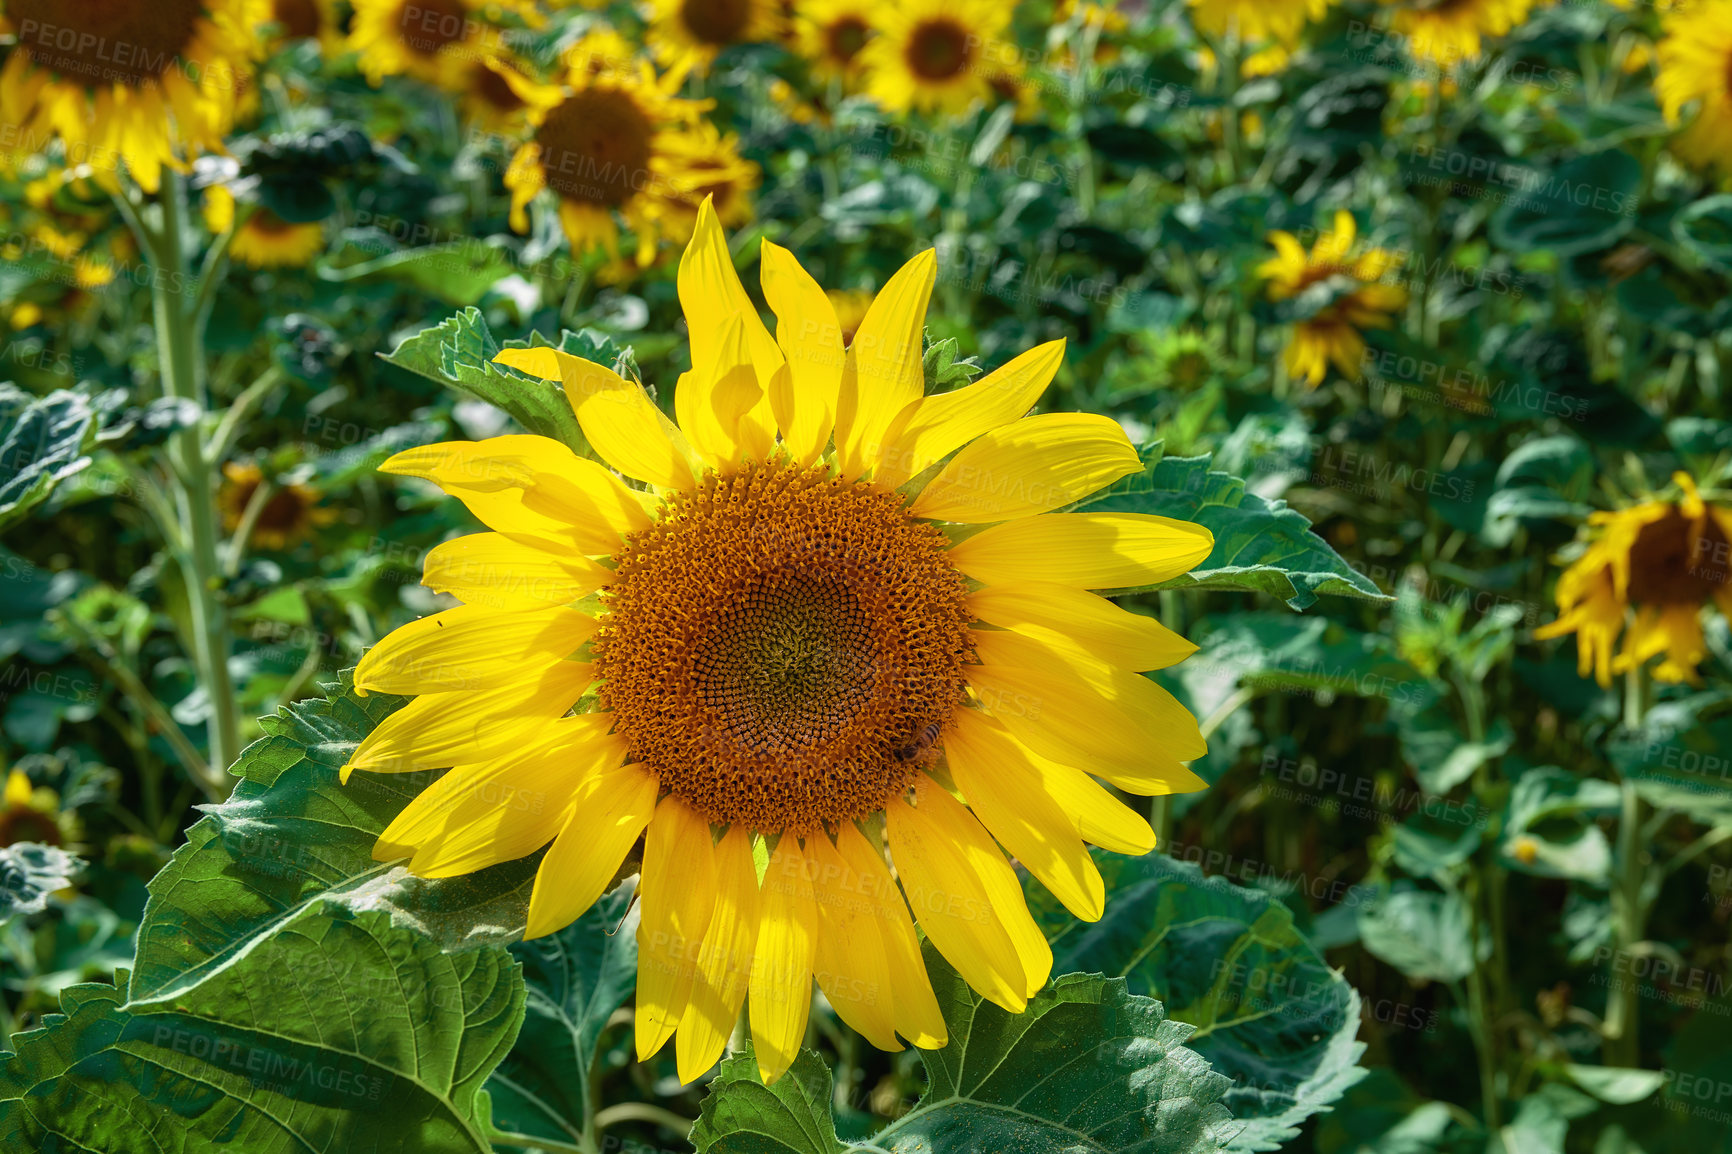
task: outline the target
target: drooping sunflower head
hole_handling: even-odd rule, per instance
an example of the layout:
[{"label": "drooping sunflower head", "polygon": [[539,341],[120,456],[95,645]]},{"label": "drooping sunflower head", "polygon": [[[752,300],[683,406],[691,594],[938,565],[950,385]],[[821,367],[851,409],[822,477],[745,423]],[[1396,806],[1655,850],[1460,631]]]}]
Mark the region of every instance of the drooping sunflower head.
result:
[{"label": "drooping sunflower head", "polygon": [[1535,631],[1541,639],[1576,634],[1580,674],[1609,687],[1613,676],[1641,667],[1655,657],[1662,658],[1653,675],[1661,681],[1699,683],[1697,668],[1707,655],[1700,615],[1712,603],[1732,617],[1732,506],[1705,501],[1688,473],[1674,474],[1675,498],[1647,500],[1617,511],[1591,515],[1587,548],[1560,576],[1556,591],[1559,619]]},{"label": "drooping sunflower head", "polygon": [[1059,367],[1063,343],[1044,344],[955,392],[924,395],[922,334],[936,267],[931,252],[914,258],[877,293],[850,342],[828,297],[786,249],[764,242],[759,262],[774,335],[745,292],[713,209],[704,204],[678,274],[693,367],[678,379],[671,421],[640,386],[599,365],[544,347],[502,352],[499,363],[561,385],[598,462],[539,436],[413,448],[383,468],[439,483],[495,531],[447,541],[428,555],[423,582],[464,604],[394,632],[355,671],[356,689],[417,695],[358,746],[343,774],[452,768],[384,830],[374,855],[430,877],[464,873],[542,849],[526,933],[538,937],[571,922],[602,894],[641,835],[637,1045],[644,1058],[675,1037],[680,1076],[689,1082],[716,1062],[747,997],[761,1074],[772,1081],[787,1069],[804,1033],[814,979],[844,1020],[882,1048],[944,1045],[946,1032],[918,951],[915,922],[983,996],[1015,1013],[1046,980],[1053,956],[1022,900],[1008,850],[1082,918],[1099,917],[1105,890],[1083,840],[1132,854],[1152,848],[1150,827],[1094,780],[1153,794],[1201,787],[1182,763],[1205,750],[1194,718],[1141,672],[1173,665],[1195,648],[1154,621],[1089,592],[1155,585],[1189,569],[1213,549],[1207,530],[1165,517],[1062,509],[1143,466],[1120,427],[1101,415],[1027,415]]},{"label": "drooping sunflower head", "polygon": [[1482,53],[1484,38],[1506,36],[1526,20],[1535,0],[1380,0],[1384,5],[1393,7],[1390,17],[1390,28],[1403,38],[1402,44],[1409,56],[1417,60],[1426,60],[1448,68],[1476,58]]},{"label": "drooping sunflower head", "polygon": [[795,10],[794,27],[797,50],[805,58],[815,78],[822,82],[836,81],[851,83],[857,81],[862,70],[862,51],[873,34],[873,4],[866,0],[803,0]]},{"label": "drooping sunflower head", "polygon": [[1307,24],[1320,21],[1326,17],[1331,0],[1189,0],[1192,21],[1197,30],[1213,40],[1235,37],[1240,43],[1274,41],[1290,47],[1297,43]]},{"label": "drooping sunflower head", "polygon": [[894,112],[912,109],[961,114],[977,101],[992,98],[991,79],[1001,70],[1004,53],[1004,37],[1013,8],[990,0],[902,0],[876,9],[876,35],[862,51],[862,59],[868,71],[868,92],[885,108]]},{"label": "drooping sunflower head", "polygon": [[1396,268],[1396,258],[1384,249],[1359,246],[1356,222],[1350,212],[1337,212],[1333,228],[1322,232],[1309,252],[1289,231],[1277,230],[1267,236],[1277,255],[1258,267],[1257,274],[1266,281],[1265,290],[1270,301],[1292,302],[1302,317],[1296,322],[1285,353],[1288,373],[1314,387],[1322,383],[1333,363],[1344,377],[1359,380],[1365,351],[1364,329],[1391,327],[1394,313],[1407,305],[1407,291],[1399,285],[1380,283]]},{"label": "drooping sunflower head", "polygon": [[1732,0],[1703,0],[1666,16],[1664,37],[1657,46],[1658,72],[1654,86],[1669,122],[1682,124],[1691,105],[1695,107],[1694,119],[1674,138],[1673,147],[1692,163],[1732,170]]},{"label": "drooping sunflower head", "polygon": [[317,490],[301,482],[272,483],[261,492],[261,486],[266,484],[264,472],[257,463],[230,461],[223,465],[224,479],[218,493],[218,503],[227,530],[232,533],[251,517],[249,541],[266,550],[281,551],[307,537],[318,527],[330,524],[336,517],[336,510],[319,507],[320,496]]},{"label": "drooping sunflower head", "polygon": [[54,137],[62,140],[68,166],[89,166],[99,179],[109,180],[122,163],[141,188],[153,193],[159,186],[163,167],[185,172],[196,154],[219,148],[250,88],[256,29],[270,18],[266,0],[7,0],[3,19],[16,40],[0,73],[0,117],[18,128],[17,153],[46,152]]},{"label": "drooping sunflower head", "polygon": [[651,0],[651,22],[647,40],[659,61],[671,68],[706,68],[724,50],[740,44],[774,42],[780,37],[783,25],[781,11],[777,0]]}]

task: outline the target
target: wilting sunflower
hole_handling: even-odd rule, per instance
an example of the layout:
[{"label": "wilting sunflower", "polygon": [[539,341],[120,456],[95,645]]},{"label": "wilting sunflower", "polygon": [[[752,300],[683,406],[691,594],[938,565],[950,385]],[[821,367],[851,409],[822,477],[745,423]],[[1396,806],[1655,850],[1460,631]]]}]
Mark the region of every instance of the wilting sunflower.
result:
[{"label": "wilting sunflower", "polygon": [[993,0],[902,0],[876,8],[876,35],[862,51],[862,60],[868,71],[867,91],[885,108],[892,111],[921,110],[961,114],[977,101],[992,98],[991,79],[1004,70],[1003,36],[1014,8]]},{"label": "wilting sunflower", "polygon": [[[266,495],[252,527],[250,541],[265,550],[282,551],[312,533],[315,528],[332,523],[337,515],[335,510],[318,507],[319,493],[303,483],[290,482],[276,485]],[[223,465],[224,481],[219,490],[218,499],[226,530],[232,532],[240,526],[264,479],[262,469],[255,463],[230,461]]]},{"label": "wilting sunflower", "polygon": [[1732,170],[1732,0],[1706,0],[1665,17],[1665,35],[1657,47],[1658,71],[1654,86],[1669,122],[1679,124],[1689,104],[1697,104],[1695,119],[1673,140],[1677,153],[1696,164],[1716,164]]},{"label": "wilting sunflower", "polygon": [[795,10],[794,23],[796,49],[808,63],[814,78],[822,82],[836,81],[848,84],[858,81],[862,68],[861,52],[873,34],[873,12],[876,5],[869,0],[802,0]]},{"label": "wilting sunflower", "polygon": [[761,174],[758,165],[739,156],[739,139],[734,133],[722,134],[710,120],[700,120],[687,130],[668,134],[663,145],[670,176],[656,191],[667,207],[666,218],[672,227],[678,226],[686,236],[694,226],[699,208],[709,198],[723,226],[736,227],[751,221],[753,214],[752,194],[759,184]]},{"label": "wilting sunflower", "polygon": [[534,5],[526,0],[354,0],[347,48],[358,54],[358,67],[371,83],[378,86],[387,75],[408,75],[453,90],[459,90],[466,71],[478,61],[502,48],[504,33],[490,18],[508,16],[531,25],[539,22]]},{"label": "wilting sunflower", "polygon": [[1274,40],[1289,46],[1297,42],[1307,23],[1322,20],[1327,14],[1331,0],[1189,0],[1192,21],[1197,30],[1214,39],[1223,39],[1231,35],[1241,42]]},{"label": "wilting sunflower", "polygon": [[1394,313],[1407,305],[1407,291],[1400,286],[1377,283],[1394,268],[1395,258],[1384,250],[1371,247],[1355,255],[1357,228],[1351,212],[1338,211],[1333,229],[1322,233],[1309,253],[1293,234],[1278,229],[1267,236],[1278,255],[1258,267],[1257,274],[1268,281],[1265,292],[1272,301],[1293,301],[1306,315],[1296,322],[1285,352],[1288,373],[1314,387],[1322,383],[1332,362],[1348,379],[1359,380],[1366,346],[1361,331],[1370,328],[1390,328]]},{"label": "wilting sunflower", "polygon": [[1380,0],[1384,5],[1394,7],[1390,20],[1391,30],[1405,38],[1404,47],[1411,57],[1447,66],[1478,57],[1482,50],[1484,36],[1505,36],[1526,20],[1534,0]]},{"label": "wilting sunflower", "polygon": [[722,50],[740,44],[777,41],[783,26],[778,0],[652,0],[652,14],[647,40],[659,60],[671,68],[707,67]]},{"label": "wilting sunflower", "polygon": [[[256,269],[306,267],[326,247],[322,222],[286,222],[272,210],[261,205],[256,207],[239,225],[229,245],[228,256],[239,264]],[[219,184],[206,190],[202,212],[207,228],[219,235],[235,226],[236,206],[232,193]]]},{"label": "wilting sunflower", "polygon": [[827,296],[785,248],[762,244],[762,288],[778,322],[773,338],[745,293],[714,213],[705,207],[677,275],[694,367],[679,379],[671,422],[637,383],[550,348],[505,351],[499,362],[561,384],[601,465],[545,437],[513,436],[407,450],[382,468],[439,483],[494,530],[438,545],[427,557],[423,583],[465,603],[391,633],[356,668],[357,690],[419,695],[360,743],[342,773],[453,768],[413,801],[382,834],[373,854],[423,876],[453,876],[547,849],[528,905],[528,938],[569,925],[606,890],[641,833],[637,1053],[647,1059],[675,1035],[679,1075],[690,1082],[716,1062],[746,1000],[763,1078],[784,1073],[804,1036],[813,978],[844,1020],[882,1049],[945,1044],[945,1026],[918,954],[913,919],[977,991],[1015,1013],[1046,980],[1052,959],[999,842],[1082,918],[1100,916],[1104,887],[1082,841],[1137,855],[1154,845],[1149,825],[1090,778],[1148,794],[1201,788],[1183,762],[1206,750],[1192,715],[1140,671],[1169,667],[1195,648],[1158,624],[1087,591],[1143,587],[1184,573],[1212,550],[1212,535],[1194,524],[1144,514],[1051,512],[1140,467],[1119,425],[1091,413],[1025,417],[1060,365],[1062,341],[1033,348],[974,385],[923,397],[922,328],[936,269],[932,252],[915,257],[882,288],[847,352]]},{"label": "wilting sunflower", "polygon": [[[1613,676],[1640,667],[1654,657],[1664,658],[1653,673],[1660,681],[1698,683],[1697,667],[1707,654],[1699,615],[1711,602],[1732,617],[1732,507],[1704,502],[1691,476],[1680,471],[1672,479],[1680,494],[1674,499],[1652,499],[1621,510],[1591,514],[1588,549],[1560,576],[1556,592],[1559,619],[1535,631],[1536,638],[1553,638],[1573,633],[1577,636],[1579,673],[1609,687]],[[1622,633],[1622,645],[1614,656],[1613,647]]]},{"label": "wilting sunflower", "polygon": [[218,149],[251,82],[249,66],[256,28],[269,18],[268,0],[7,0],[0,26],[14,41],[0,74],[0,117],[17,132],[14,151],[42,152],[56,135],[63,141],[68,166],[89,165],[99,179],[109,179],[121,162],[143,190],[156,192],[164,166],[183,172],[198,152]]},{"label": "wilting sunflower", "polygon": [[617,213],[629,223],[637,237],[639,263],[647,262],[656,250],[667,201],[657,194],[681,187],[682,175],[669,145],[675,135],[691,126],[704,104],[671,95],[680,77],[659,78],[647,59],[619,60],[611,38],[599,48],[583,40],[568,53],[564,85],[539,85],[514,76],[507,79],[529,105],[530,137],[519,147],[505,173],[504,184],[512,193],[511,224],[518,232],[528,232],[527,205],[544,189],[556,196],[561,224],[575,252],[598,247],[618,256]]}]

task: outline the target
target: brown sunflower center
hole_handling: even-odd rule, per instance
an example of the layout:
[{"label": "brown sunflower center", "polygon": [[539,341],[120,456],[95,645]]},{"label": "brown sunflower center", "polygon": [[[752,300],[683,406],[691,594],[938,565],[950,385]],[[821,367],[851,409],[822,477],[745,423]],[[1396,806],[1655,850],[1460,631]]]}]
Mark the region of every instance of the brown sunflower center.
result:
[{"label": "brown sunflower center", "polygon": [[1694,532],[1696,523],[1674,506],[1661,518],[1642,527],[1630,551],[1629,601],[1639,605],[1702,605],[1732,577],[1728,570],[1728,539],[1713,517],[1702,521],[1700,534]]},{"label": "brown sunflower center", "polygon": [[54,816],[26,806],[0,810],[0,848],[26,842],[33,842],[51,845],[61,845],[63,840],[58,824]]},{"label": "brown sunflower center", "polygon": [[28,53],[34,63],[71,81],[94,85],[119,83],[135,88],[178,67],[196,77],[202,76],[203,66],[189,58],[205,8],[198,0],[8,0],[5,15],[17,33],[17,48]]},{"label": "brown sunflower center", "polygon": [[653,124],[631,95],[619,90],[600,88],[575,93],[550,112],[536,135],[547,186],[566,199],[616,207],[623,204],[648,183]]},{"label": "brown sunflower center", "polygon": [[306,502],[302,494],[293,488],[284,487],[273,493],[266,501],[255,524],[258,529],[286,532],[300,528],[306,519]]},{"label": "brown sunflower center", "polygon": [[491,68],[483,66],[477,68],[474,83],[474,91],[485,103],[502,112],[511,112],[523,107],[523,101],[503,75]]},{"label": "brown sunflower center", "polygon": [[718,824],[742,822],[763,830],[799,830],[860,818],[880,808],[935,756],[935,741],[961,698],[964,663],[972,653],[965,581],[949,562],[942,533],[910,519],[900,497],[871,485],[844,483],[821,469],[766,463],[709,475],[695,491],[670,497],[659,522],[629,539],[606,597],[609,610],[592,648],[603,696],[632,752],[670,792]]},{"label": "brown sunflower center", "polygon": [[869,25],[861,18],[854,15],[845,15],[831,23],[825,30],[825,42],[827,54],[835,61],[845,64],[849,63],[864,46],[869,35]]},{"label": "brown sunflower center", "polygon": [[703,44],[719,47],[741,42],[745,37],[752,16],[752,0],[683,0],[680,11],[681,21],[692,37]]},{"label": "brown sunflower center", "polygon": [[468,32],[469,12],[462,0],[403,0],[397,11],[398,34],[403,47],[424,58],[435,57],[441,49],[464,40]]},{"label": "brown sunflower center", "polygon": [[273,7],[273,20],[281,26],[285,36],[292,39],[312,38],[320,32],[321,16],[315,0],[275,0]]},{"label": "brown sunflower center", "polygon": [[947,19],[921,21],[910,35],[905,48],[905,57],[911,71],[920,78],[931,81],[946,81],[961,75],[970,64],[973,53],[973,43],[967,29]]}]

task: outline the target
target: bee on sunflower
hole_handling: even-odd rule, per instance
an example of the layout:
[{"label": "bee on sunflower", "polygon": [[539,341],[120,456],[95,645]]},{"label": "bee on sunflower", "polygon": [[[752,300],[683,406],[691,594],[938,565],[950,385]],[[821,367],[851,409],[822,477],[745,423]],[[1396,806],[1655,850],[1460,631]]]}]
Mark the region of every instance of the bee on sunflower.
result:
[{"label": "bee on sunflower", "polygon": [[636,236],[640,265],[653,259],[668,210],[665,192],[687,186],[689,178],[678,165],[677,138],[694,124],[706,103],[675,97],[681,77],[675,73],[660,77],[649,60],[617,55],[622,41],[609,33],[579,41],[567,54],[563,84],[538,84],[511,74],[505,78],[528,104],[529,137],[517,148],[503,181],[512,194],[511,224],[518,232],[528,232],[527,205],[545,189],[556,199],[561,225],[575,253],[600,247],[617,260],[619,231],[616,214],[628,223]]},{"label": "bee on sunflower", "polygon": [[324,228],[321,222],[289,222],[264,205],[255,206],[237,225],[237,205],[232,193],[225,186],[213,185],[204,192],[202,215],[208,230],[219,236],[233,229],[234,233],[227,251],[230,258],[243,266],[255,269],[298,268],[308,266],[325,247]]},{"label": "bee on sunflower", "polygon": [[1380,0],[1384,5],[1393,7],[1390,17],[1391,30],[1401,36],[1407,53],[1416,60],[1427,60],[1446,67],[1475,58],[1481,54],[1485,37],[1507,35],[1526,20],[1535,0]]},{"label": "bee on sunflower", "polygon": [[269,18],[268,0],[110,0],[100,3],[57,0],[7,0],[0,27],[13,41],[0,75],[0,118],[17,129],[19,151],[45,151],[49,139],[60,137],[70,166],[89,166],[99,180],[110,181],[121,163],[144,191],[154,193],[160,186],[163,167],[184,173],[197,153],[222,150],[222,142],[251,86],[251,60],[256,50],[255,29]]},{"label": "bee on sunflower", "polygon": [[1290,47],[1297,43],[1307,24],[1320,21],[1326,17],[1331,0],[1189,0],[1193,26],[1204,35],[1216,41],[1236,38],[1240,43],[1274,41]]},{"label": "bee on sunflower", "polygon": [[783,21],[779,0],[652,0],[647,42],[658,60],[666,67],[682,73],[690,69],[705,70],[723,50],[741,44],[774,42],[782,37]]},{"label": "bee on sunflower", "polygon": [[[745,293],[714,211],[705,204],[676,279],[692,350],[668,419],[639,384],[549,347],[504,351],[496,361],[561,385],[598,462],[543,437],[514,436],[409,449],[381,468],[438,483],[493,530],[440,544],[426,559],[423,582],[465,604],[392,632],[361,660],[356,690],[417,695],[356,747],[341,775],[455,767],[412,801],[381,835],[373,855],[430,878],[458,875],[547,848],[530,899],[526,937],[548,935],[575,920],[605,891],[642,835],[636,1044],[645,1059],[674,1038],[679,1074],[688,1083],[716,1063],[746,1001],[761,1075],[772,1082],[788,1069],[804,1034],[814,979],[843,1019],[882,1049],[943,1046],[947,1032],[919,954],[915,921],[977,991],[1014,1013],[1046,982],[1052,959],[999,842],[1083,919],[1101,916],[1104,884],[1082,842],[1139,855],[1155,844],[1150,826],[1094,780],[1150,795],[1203,788],[1184,763],[1206,751],[1194,717],[1141,671],[1170,667],[1195,650],[1181,636],[1092,592],[1155,585],[1189,570],[1213,550],[1208,530],[1152,514],[1056,512],[1141,466],[1118,424],[1091,413],[1026,416],[1060,366],[1063,342],[1046,343],[952,393],[923,395],[922,332],[937,265],[930,250],[909,261],[878,293],[849,347],[826,294],[788,250],[763,242],[761,282],[777,325],[773,336]],[[499,805],[500,796],[546,798],[547,805]]]},{"label": "bee on sunflower", "polygon": [[1580,674],[1609,687],[1613,676],[1638,668],[1659,656],[1653,675],[1662,682],[1700,684],[1697,669],[1707,655],[1700,615],[1711,603],[1732,618],[1732,506],[1705,501],[1691,476],[1680,471],[1672,477],[1677,497],[1650,499],[1620,510],[1590,515],[1586,550],[1560,576],[1556,591],[1559,618],[1534,632],[1540,640],[1576,634]]},{"label": "bee on sunflower", "polygon": [[989,0],[902,0],[876,9],[875,35],[861,51],[861,60],[868,72],[867,92],[889,112],[914,110],[961,115],[977,102],[993,99],[992,81],[1006,73],[1005,36],[1014,7]]},{"label": "bee on sunflower", "polygon": [[1369,248],[1356,254],[1357,226],[1351,212],[1338,211],[1333,228],[1322,233],[1309,252],[1293,234],[1278,229],[1267,236],[1278,254],[1258,267],[1257,275],[1267,281],[1266,293],[1273,302],[1292,301],[1305,315],[1295,323],[1284,354],[1288,374],[1314,388],[1322,383],[1332,362],[1347,379],[1360,380],[1366,346],[1362,330],[1391,327],[1394,313],[1407,305],[1407,291],[1400,286],[1379,283],[1395,267],[1396,257],[1381,248]]},{"label": "bee on sunflower", "polygon": [[1681,124],[1688,106],[1697,105],[1695,118],[1674,137],[1675,151],[1694,164],[1717,165],[1732,171],[1732,0],[1706,0],[1668,14],[1664,21],[1665,35],[1656,48],[1658,67],[1655,89],[1669,123]]},{"label": "bee on sunflower", "polygon": [[282,551],[310,535],[315,529],[333,523],[337,515],[336,510],[319,507],[320,493],[304,483],[291,482],[274,485],[260,496],[260,486],[266,481],[262,470],[257,463],[230,461],[223,465],[224,480],[218,492],[218,502],[226,530],[232,533],[245,523],[249,515],[253,518],[248,540],[268,551]]},{"label": "bee on sunflower", "polygon": [[807,62],[814,79],[822,84],[834,82],[851,88],[860,80],[863,68],[861,53],[873,34],[873,11],[876,6],[868,0],[802,0],[794,11],[793,26],[796,50]]}]

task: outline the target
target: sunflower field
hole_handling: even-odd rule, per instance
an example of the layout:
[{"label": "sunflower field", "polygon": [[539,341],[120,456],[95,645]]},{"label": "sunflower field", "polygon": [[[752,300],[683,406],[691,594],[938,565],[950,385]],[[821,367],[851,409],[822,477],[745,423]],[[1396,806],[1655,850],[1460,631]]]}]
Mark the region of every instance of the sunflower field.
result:
[{"label": "sunflower field", "polygon": [[0,0],[0,1149],[9,1154],[1249,1154],[1732,1154],[1732,0]]}]

